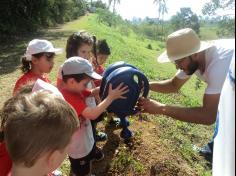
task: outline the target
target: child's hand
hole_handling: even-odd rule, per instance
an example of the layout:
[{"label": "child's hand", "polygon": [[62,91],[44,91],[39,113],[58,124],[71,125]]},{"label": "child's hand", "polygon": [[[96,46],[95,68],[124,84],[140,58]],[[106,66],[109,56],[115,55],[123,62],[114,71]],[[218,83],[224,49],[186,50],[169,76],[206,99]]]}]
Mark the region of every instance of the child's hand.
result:
[{"label": "child's hand", "polygon": [[122,96],[127,93],[128,91],[129,93],[128,86],[124,86],[124,85],[122,82],[117,88],[113,89],[112,88],[112,84],[109,85],[109,88],[108,97],[112,99],[112,101],[116,100],[117,99],[126,99],[127,97]]}]

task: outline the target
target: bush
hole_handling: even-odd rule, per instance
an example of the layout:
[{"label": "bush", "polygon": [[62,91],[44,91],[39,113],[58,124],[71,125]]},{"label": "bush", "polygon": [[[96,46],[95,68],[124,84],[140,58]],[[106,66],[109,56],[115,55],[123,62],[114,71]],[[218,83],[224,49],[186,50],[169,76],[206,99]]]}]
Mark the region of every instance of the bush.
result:
[{"label": "bush", "polygon": [[152,45],[150,44],[148,44],[147,48],[151,50],[153,49]]},{"label": "bush", "polygon": [[96,12],[98,15],[97,19],[99,23],[102,23],[109,26],[109,27],[113,26],[122,25],[124,22],[121,17],[115,14],[114,14],[108,10],[107,9],[103,9],[99,8],[96,11]]},{"label": "bush", "polygon": [[34,1],[22,0],[20,1],[16,0],[12,0],[8,1],[6,0],[2,0],[0,8],[0,37],[6,36],[17,35],[34,31],[36,31],[38,28],[51,26],[59,23],[63,23],[70,20],[78,17],[85,14],[88,8],[88,6],[85,0],[40,0]]}]

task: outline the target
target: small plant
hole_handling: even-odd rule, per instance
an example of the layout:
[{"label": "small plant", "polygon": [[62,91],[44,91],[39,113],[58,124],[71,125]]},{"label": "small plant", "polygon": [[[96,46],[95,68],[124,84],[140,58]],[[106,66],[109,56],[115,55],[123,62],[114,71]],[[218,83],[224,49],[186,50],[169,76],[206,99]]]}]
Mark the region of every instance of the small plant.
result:
[{"label": "small plant", "polygon": [[134,172],[135,173],[143,174],[142,173],[144,172],[144,168],[143,164],[133,158],[132,154],[131,154],[127,151],[126,150],[122,150],[118,155],[115,160],[114,160],[112,164],[113,168],[115,168],[117,170],[124,172],[128,172],[130,170]]},{"label": "small plant", "polygon": [[153,50],[153,48],[151,44],[148,44],[147,48],[151,50]]}]

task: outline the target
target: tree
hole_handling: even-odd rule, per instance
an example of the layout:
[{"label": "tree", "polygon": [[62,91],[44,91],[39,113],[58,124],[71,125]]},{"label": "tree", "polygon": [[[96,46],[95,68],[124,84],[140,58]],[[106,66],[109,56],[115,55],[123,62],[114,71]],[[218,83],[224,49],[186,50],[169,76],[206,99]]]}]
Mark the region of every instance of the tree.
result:
[{"label": "tree", "polygon": [[[210,16],[215,15],[218,10],[223,10],[227,12],[230,12],[229,14],[219,15],[217,15],[220,20],[219,19],[218,26],[217,36],[224,38],[225,37],[235,37],[235,0],[213,0],[210,2],[205,4],[202,10],[203,14],[206,15]],[[232,14],[230,14],[231,12],[232,11],[233,11]]]},{"label": "tree", "polygon": [[198,35],[200,32],[200,25],[199,20],[197,15],[192,12],[191,8],[182,8],[181,7],[180,12],[176,13],[178,14],[174,16],[171,18],[171,23],[174,29],[174,30],[178,30],[184,28],[192,28]]},{"label": "tree", "polygon": [[157,4],[158,8],[158,17],[159,25],[163,26],[162,27],[162,36],[164,36],[164,15],[168,13],[168,10],[166,4],[166,0],[154,0],[154,3]]},{"label": "tree", "polygon": [[80,16],[85,14],[88,8],[86,0],[40,0],[34,1],[24,0],[18,1],[20,0],[2,0],[0,7],[0,38],[11,37],[24,33],[26,34],[29,32],[34,32],[39,29],[43,27],[53,26],[53,25],[74,19]]},{"label": "tree", "polygon": [[108,3],[109,10],[113,2],[113,15],[115,13],[116,9],[116,5],[119,4],[120,4],[120,0],[109,0]]},{"label": "tree", "polygon": [[235,8],[235,0],[213,0],[210,2],[205,4],[202,10],[203,14],[206,15],[216,15],[216,11],[220,9],[227,10],[234,10]]}]

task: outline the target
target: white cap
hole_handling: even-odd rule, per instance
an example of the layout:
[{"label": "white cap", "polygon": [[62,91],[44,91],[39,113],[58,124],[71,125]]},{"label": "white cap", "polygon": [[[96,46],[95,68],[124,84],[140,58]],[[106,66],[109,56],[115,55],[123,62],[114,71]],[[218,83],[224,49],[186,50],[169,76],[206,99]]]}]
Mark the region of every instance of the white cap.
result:
[{"label": "white cap", "polygon": [[64,51],[63,50],[62,48],[54,48],[53,44],[50,42],[46,40],[35,39],[31,41],[30,41],[27,48],[25,55],[28,61],[31,61],[32,60],[32,56],[33,54],[44,53],[53,53],[60,54]]},{"label": "white cap", "polygon": [[94,79],[95,79],[99,80],[103,78],[102,77],[94,71],[92,66],[90,62],[87,60],[80,57],[72,57],[68,59],[67,59],[63,65],[62,68],[62,75],[72,75],[81,74],[85,74]]}]

